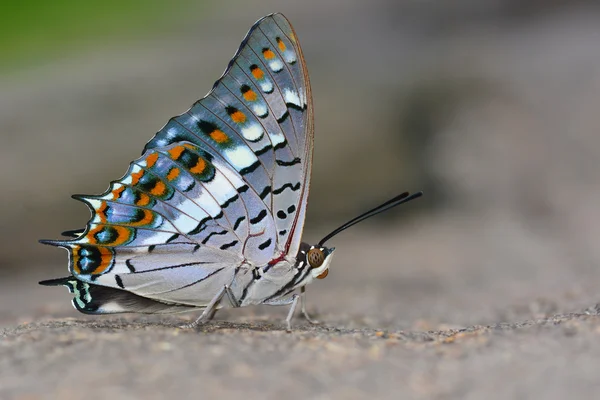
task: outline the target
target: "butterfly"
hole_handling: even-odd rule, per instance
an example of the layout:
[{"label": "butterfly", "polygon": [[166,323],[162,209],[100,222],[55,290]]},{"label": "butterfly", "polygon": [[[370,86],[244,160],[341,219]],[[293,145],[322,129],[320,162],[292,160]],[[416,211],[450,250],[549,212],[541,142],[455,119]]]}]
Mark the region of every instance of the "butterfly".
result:
[{"label": "butterfly", "polygon": [[334,250],[324,246],[331,237],[366,218],[421,196],[422,192],[401,194],[344,224],[312,246],[301,241],[308,199],[313,149],[313,109],[310,84],[304,59],[295,31],[284,15],[275,13],[262,18],[250,29],[224,73],[209,93],[186,112],[173,118],[146,144],[141,157],[132,162],[123,178],[111,182],[107,191],[100,195],[73,195],[89,207],[91,218],[84,229],[63,232],[68,239],[39,241],[68,250],[70,277],[41,281],[42,285],[65,285],[74,295],[73,306],[85,314],[140,313],[167,313],[202,310],[200,317],[189,326],[194,327],[210,320],[219,308],[262,304],[290,306],[286,321],[287,329],[291,331],[291,321],[299,301],[304,317],[312,322],[305,309],[305,287],[314,280],[327,277]]}]

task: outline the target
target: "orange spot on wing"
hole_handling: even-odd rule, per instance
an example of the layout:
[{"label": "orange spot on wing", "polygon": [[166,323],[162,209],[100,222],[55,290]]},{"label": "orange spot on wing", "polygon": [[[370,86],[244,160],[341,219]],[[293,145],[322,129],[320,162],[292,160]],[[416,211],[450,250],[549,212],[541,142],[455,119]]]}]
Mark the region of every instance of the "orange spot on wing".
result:
[{"label": "orange spot on wing", "polygon": [[97,225],[96,228],[93,229],[89,231],[86,237],[88,241],[88,243],[92,244],[96,244],[98,243],[96,238],[95,235],[104,229],[105,225]]},{"label": "orange spot on wing", "polygon": [[277,38],[277,43],[279,48],[282,52],[286,50],[286,46],[284,42],[279,38]]},{"label": "orange spot on wing", "polygon": [[199,157],[198,160],[197,164],[192,168],[190,170],[192,173],[197,174],[202,174],[206,168],[206,162],[203,158]]},{"label": "orange spot on wing", "polygon": [[111,193],[113,197],[113,200],[119,199],[121,195],[125,189],[125,186],[120,186],[120,187],[112,191]]},{"label": "orange spot on wing", "polygon": [[160,196],[164,194],[166,190],[166,186],[162,181],[158,180],[155,185],[150,192],[152,195],[156,196]]},{"label": "orange spot on wing", "polygon": [[[100,254],[100,261],[94,270],[88,273],[95,275],[101,274],[109,268],[112,263],[113,259],[113,254],[109,248],[97,246],[96,248]],[[80,254],[81,246],[75,246],[72,248],[73,266],[73,272],[76,274],[81,274],[82,272],[79,266],[79,262],[81,258]]]},{"label": "orange spot on wing", "polygon": [[168,172],[167,178],[170,182],[171,181],[175,179],[179,176],[180,172],[180,170],[179,169],[174,167],[175,168],[170,169],[169,174]]},{"label": "orange spot on wing", "polygon": [[139,194],[139,198],[136,202],[136,205],[141,206],[145,206],[149,204],[150,202],[150,198],[147,194],[143,193],[141,193]]},{"label": "orange spot on wing", "polygon": [[275,55],[272,50],[268,49],[266,49],[263,51],[263,55],[265,59],[270,60],[274,59],[275,57]]},{"label": "orange spot on wing", "polygon": [[115,225],[111,227],[114,228],[117,233],[117,237],[113,242],[107,243],[103,243],[103,245],[114,246],[118,246],[123,244],[127,242],[129,239],[131,235],[131,230],[123,226]]},{"label": "orange spot on wing", "polygon": [[255,79],[259,80],[264,78],[264,72],[259,68],[257,67],[251,70],[252,74],[253,75]]},{"label": "orange spot on wing", "polygon": [[100,206],[96,211],[95,209],[96,214],[99,218],[101,222],[106,222],[107,218],[105,212],[107,207],[107,203],[106,202],[102,202]]},{"label": "orange spot on wing", "polygon": [[251,89],[244,93],[243,92],[243,96],[245,100],[250,102],[258,100],[257,99],[257,94]]},{"label": "orange spot on wing", "polygon": [[221,143],[226,143],[229,139],[227,135],[222,131],[218,129],[215,129],[209,134],[212,139],[218,143],[223,144]]},{"label": "orange spot on wing", "polygon": [[240,110],[236,111],[230,115],[233,121],[237,123],[243,123],[246,121],[246,117]]},{"label": "orange spot on wing", "polygon": [[178,160],[181,155],[185,149],[185,147],[183,146],[176,146],[168,151],[169,154],[173,160]]},{"label": "orange spot on wing", "polygon": [[184,147],[188,149],[197,150],[197,147],[189,143],[186,143],[182,145]]},{"label": "orange spot on wing", "polygon": [[140,170],[139,172],[131,174],[132,180],[131,185],[136,185],[144,174],[144,170]]},{"label": "orange spot on wing", "polygon": [[101,256],[101,261],[97,267],[90,273],[94,275],[100,274],[107,270],[110,266],[112,264],[113,256],[112,252],[107,248],[103,247],[98,247],[99,252],[100,250]]},{"label": "orange spot on wing", "polygon": [[146,159],[147,167],[149,168],[153,166],[155,166],[154,165],[158,159],[159,156],[158,153],[153,153],[146,157]]},{"label": "orange spot on wing", "polygon": [[142,219],[136,222],[131,224],[131,225],[136,226],[141,226],[148,225],[152,223],[154,219],[154,215],[150,210],[144,209],[143,211],[144,215]]}]

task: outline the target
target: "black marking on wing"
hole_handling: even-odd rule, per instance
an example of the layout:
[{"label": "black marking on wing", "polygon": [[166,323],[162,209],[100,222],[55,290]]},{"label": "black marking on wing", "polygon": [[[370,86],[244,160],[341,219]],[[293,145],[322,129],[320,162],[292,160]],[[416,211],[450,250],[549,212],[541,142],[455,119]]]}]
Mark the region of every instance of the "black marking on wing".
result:
[{"label": "black marking on wing", "polygon": [[293,213],[296,209],[295,205],[290,205],[287,210],[288,214],[289,214]]},{"label": "black marking on wing", "polygon": [[136,274],[141,274],[159,271],[164,270],[175,269],[189,266],[207,264],[213,264],[210,262],[196,261],[198,262],[192,262],[161,267],[150,269],[144,270],[136,272]]},{"label": "black marking on wing", "polygon": [[283,185],[279,188],[274,190],[273,193],[273,194],[277,195],[281,193],[287,188],[292,189],[290,190],[295,191],[299,190],[301,186],[300,182],[299,182],[295,185],[290,184],[292,183],[287,183]]},{"label": "black marking on wing", "polygon": [[272,241],[269,237],[269,239],[257,246],[261,250],[263,250],[270,246],[270,245]]},{"label": "black marking on wing", "polygon": [[191,190],[195,187],[196,183],[197,182],[193,179],[192,178],[190,185],[187,187],[183,189],[182,188],[182,192],[187,192]]},{"label": "black marking on wing", "polygon": [[301,162],[301,160],[298,156],[291,161],[287,161],[276,159],[276,163],[281,166],[291,166],[297,164]]},{"label": "black marking on wing", "polygon": [[284,139],[284,141],[277,144],[274,148],[275,151],[286,147],[288,146],[288,142],[287,139]]},{"label": "black marking on wing", "polygon": [[239,196],[237,193],[236,195],[227,200],[226,202],[221,205],[222,208],[226,208],[231,204],[236,201],[239,197]]},{"label": "black marking on wing", "polygon": [[242,175],[248,174],[248,173],[252,172],[258,168],[261,164],[259,160],[258,160],[252,164],[251,165],[240,170],[239,173]]},{"label": "black marking on wing", "polygon": [[258,223],[264,219],[267,215],[266,209],[265,211],[264,209],[260,211],[257,216],[251,219],[250,218],[250,223],[253,224],[253,225]]},{"label": "black marking on wing", "polygon": [[62,232],[61,235],[67,237],[77,238],[83,234],[85,230],[86,229],[76,229],[74,230],[70,230]]},{"label": "black marking on wing", "polygon": [[290,115],[288,110],[286,110],[284,114],[276,120],[280,124],[284,122]]},{"label": "black marking on wing", "polygon": [[176,239],[180,236],[179,234],[175,234],[173,235],[167,239],[165,243],[168,243]]},{"label": "black marking on wing", "polygon": [[223,235],[227,233],[229,231],[227,230],[223,230],[219,232],[212,232],[200,243],[205,244],[206,244],[210,238],[211,236],[216,235]]},{"label": "black marking on wing", "polygon": [[241,186],[241,187],[237,189],[239,193],[243,193],[247,191],[249,188],[249,186],[248,185],[245,185]]},{"label": "black marking on wing", "polygon": [[240,90],[242,94],[244,94],[251,90],[252,90],[250,86],[246,84],[242,84],[244,85],[241,85]]},{"label": "black marking on wing", "polygon": [[225,250],[236,245],[238,242],[238,240],[233,240],[235,241],[221,245],[220,248],[221,250]]},{"label": "black marking on wing", "polygon": [[206,222],[210,220],[212,218],[208,217],[206,217],[202,219],[198,224],[192,231],[188,232],[189,235],[195,235],[199,233],[207,227]]},{"label": "black marking on wing", "polygon": [[271,144],[267,144],[266,146],[261,149],[255,151],[255,155],[258,156],[260,156],[264,154],[274,148],[273,147]]},{"label": "black marking on wing", "polygon": [[287,233],[287,230],[284,229],[284,230],[279,231],[279,235],[283,236],[284,235]]},{"label": "black marking on wing", "polygon": [[288,102],[285,103],[288,108],[291,108],[302,112],[307,108],[305,107],[307,106],[301,107],[294,103]]},{"label": "black marking on wing", "polygon": [[226,111],[229,116],[230,114],[230,116],[240,110],[237,109],[237,108],[230,105],[227,105],[225,108]]},{"label": "black marking on wing", "polygon": [[285,212],[281,210],[280,209],[277,213],[277,217],[281,219],[285,219],[287,216]]},{"label": "black marking on wing", "polygon": [[192,252],[193,253],[194,253],[199,250],[201,246],[198,244],[196,244],[193,249]]},{"label": "black marking on wing", "polygon": [[215,130],[219,128],[218,127],[217,125],[211,122],[204,120],[199,120],[197,123],[198,128],[204,133],[209,134]]},{"label": "black marking on wing", "polygon": [[234,224],[233,229],[234,231],[237,230],[237,229],[243,220],[247,219],[246,218],[245,216],[242,216],[238,218]]},{"label": "black marking on wing", "polygon": [[259,195],[259,196],[263,201],[271,192],[271,186],[266,186],[263,190]]},{"label": "black marking on wing", "polygon": [[157,245],[151,245],[148,247],[148,251],[149,253],[153,252],[156,246]]},{"label": "black marking on wing", "polygon": [[124,285],[120,276],[119,275],[115,275],[115,280],[117,284],[120,288],[124,289]]},{"label": "black marking on wing", "polygon": [[128,268],[129,269],[131,273],[135,273],[136,271],[133,265],[132,264],[130,259],[127,259],[125,263]]}]

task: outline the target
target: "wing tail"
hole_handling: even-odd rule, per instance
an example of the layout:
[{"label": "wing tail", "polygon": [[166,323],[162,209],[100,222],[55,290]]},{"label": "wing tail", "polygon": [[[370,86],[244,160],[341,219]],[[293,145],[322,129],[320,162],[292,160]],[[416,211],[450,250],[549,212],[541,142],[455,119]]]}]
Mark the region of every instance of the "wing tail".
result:
[{"label": "wing tail", "polygon": [[67,277],[47,280],[39,282],[40,285],[49,286],[66,286],[75,296],[72,302],[74,307],[79,311],[85,314],[103,314],[126,313],[132,312],[139,313],[172,313],[189,311],[196,307],[177,304],[169,304],[160,302],[139,296],[132,293],[117,289],[90,284],[79,280],[72,276]]}]

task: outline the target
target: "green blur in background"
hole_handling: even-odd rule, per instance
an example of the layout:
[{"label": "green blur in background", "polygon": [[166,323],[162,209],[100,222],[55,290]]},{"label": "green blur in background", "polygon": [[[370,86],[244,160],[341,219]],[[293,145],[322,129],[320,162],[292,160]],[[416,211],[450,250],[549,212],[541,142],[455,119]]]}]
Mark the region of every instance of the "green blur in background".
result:
[{"label": "green blur in background", "polygon": [[206,2],[187,0],[162,1],[158,0],[91,0],[87,1],[67,0],[44,1],[40,0],[23,0],[21,1],[9,1],[3,5],[0,14],[0,49],[2,49],[2,63],[0,63],[0,72],[39,63],[44,63],[67,56],[88,46],[93,46],[112,41],[121,41],[127,38],[141,37],[145,35],[159,34],[192,9],[198,9]]}]

